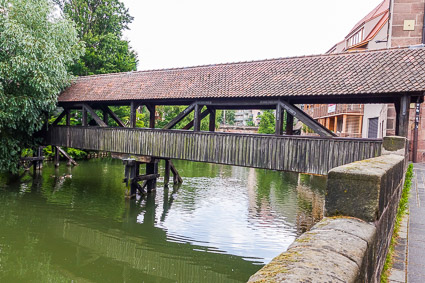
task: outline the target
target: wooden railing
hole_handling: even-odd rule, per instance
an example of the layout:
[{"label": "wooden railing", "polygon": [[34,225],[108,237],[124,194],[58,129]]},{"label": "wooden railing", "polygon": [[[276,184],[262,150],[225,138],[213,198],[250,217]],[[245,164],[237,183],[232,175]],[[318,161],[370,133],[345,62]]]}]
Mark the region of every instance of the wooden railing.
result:
[{"label": "wooden railing", "polygon": [[326,175],[331,168],[356,161],[378,156],[381,154],[382,140],[335,138],[305,137],[301,136],[281,136],[249,134],[237,134],[210,132],[195,132],[191,131],[127,128],[116,128],[56,126],[51,128],[45,134],[45,144],[83,149],[151,156],[159,158],[176,159],[250,167],[296,172]]}]

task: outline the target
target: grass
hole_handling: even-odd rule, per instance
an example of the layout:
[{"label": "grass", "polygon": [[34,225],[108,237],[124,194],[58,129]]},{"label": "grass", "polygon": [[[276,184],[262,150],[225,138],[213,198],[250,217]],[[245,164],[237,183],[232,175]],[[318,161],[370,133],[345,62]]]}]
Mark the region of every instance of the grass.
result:
[{"label": "grass", "polygon": [[397,244],[397,240],[401,222],[404,216],[407,212],[410,191],[413,175],[413,164],[409,164],[408,168],[406,172],[405,180],[401,197],[399,205],[397,212],[393,235],[391,241],[389,249],[384,266],[381,277],[381,283],[387,283],[394,260],[394,253],[395,245]]}]

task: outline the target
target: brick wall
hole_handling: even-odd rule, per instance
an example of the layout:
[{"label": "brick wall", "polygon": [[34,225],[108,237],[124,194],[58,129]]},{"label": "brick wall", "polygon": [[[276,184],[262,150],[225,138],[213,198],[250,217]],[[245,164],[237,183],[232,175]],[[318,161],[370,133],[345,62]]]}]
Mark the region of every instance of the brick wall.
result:
[{"label": "brick wall", "polygon": [[[391,18],[392,25],[391,34],[391,47],[402,47],[421,44],[422,42],[423,17],[425,5],[425,0],[393,0],[393,4]],[[425,162],[425,124],[421,121],[419,126],[417,162]],[[396,116],[394,104],[388,105],[387,128],[387,136],[395,135],[395,130]],[[415,117],[415,111],[414,107],[411,107],[409,122],[409,131],[408,135],[409,143],[410,160],[412,160],[413,138],[414,121]],[[415,22],[414,31],[409,31],[403,30],[405,20],[414,20]],[[421,120],[425,113],[425,106],[421,104]]]},{"label": "brick wall", "polygon": [[[422,40],[423,15],[424,11],[424,0],[393,0],[393,5],[391,17],[392,24],[391,41],[391,47],[403,46],[407,46],[412,45],[421,44]],[[405,20],[414,20],[415,22],[414,31],[408,31],[403,29]]]}]

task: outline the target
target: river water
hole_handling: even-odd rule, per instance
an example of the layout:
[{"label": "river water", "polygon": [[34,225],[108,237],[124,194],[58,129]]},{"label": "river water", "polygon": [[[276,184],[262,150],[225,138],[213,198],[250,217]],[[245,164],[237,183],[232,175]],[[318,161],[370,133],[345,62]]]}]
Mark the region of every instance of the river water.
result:
[{"label": "river water", "polygon": [[[265,170],[201,163],[174,161],[185,182],[178,188],[164,188],[160,177],[156,192],[135,200],[128,200],[125,196],[127,188],[122,182],[124,167],[118,159],[93,159],[80,162],[79,166],[71,168],[64,165],[56,169],[49,163],[45,164],[41,174],[35,175],[31,172],[19,178],[0,174],[0,282],[243,282],[273,258],[287,249],[294,239],[322,217],[323,194],[326,178]],[[159,174],[163,173],[162,162]]]}]

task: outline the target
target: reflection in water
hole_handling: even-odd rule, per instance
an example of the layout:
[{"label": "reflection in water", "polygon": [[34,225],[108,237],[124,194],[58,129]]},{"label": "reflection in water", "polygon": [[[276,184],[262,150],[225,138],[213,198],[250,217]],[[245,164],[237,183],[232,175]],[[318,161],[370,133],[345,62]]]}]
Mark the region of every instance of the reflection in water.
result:
[{"label": "reflection in water", "polygon": [[306,229],[321,217],[323,178],[247,168],[188,162],[174,162],[185,180],[180,188],[163,188],[160,178],[156,192],[134,200],[124,199],[123,166],[118,160],[89,160],[72,169],[64,166],[57,169],[47,164],[40,175],[27,174],[19,178],[0,176],[0,263],[0,282],[16,281],[67,282],[71,279],[78,282],[244,282],[264,264],[286,249],[300,232]]}]

